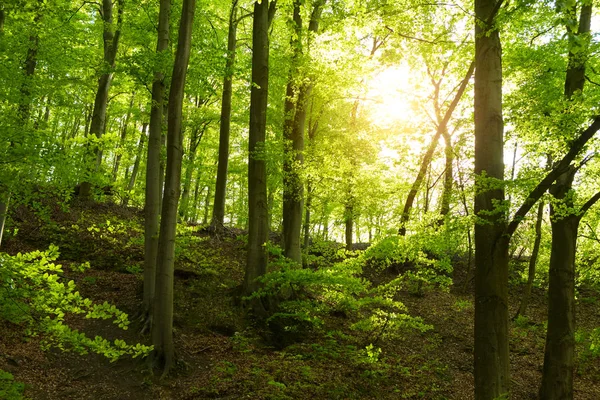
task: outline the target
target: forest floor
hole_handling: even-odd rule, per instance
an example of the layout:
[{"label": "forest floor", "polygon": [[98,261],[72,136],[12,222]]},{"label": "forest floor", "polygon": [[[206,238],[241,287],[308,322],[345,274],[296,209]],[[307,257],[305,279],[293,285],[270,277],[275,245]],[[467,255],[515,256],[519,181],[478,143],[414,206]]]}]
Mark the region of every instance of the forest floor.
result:
[{"label": "forest floor", "polygon": [[[99,355],[84,355],[53,349],[41,351],[39,337],[25,337],[22,326],[5,323],[0,326],[0,368],[13,374],[16,380],[26,384],[25,396],[32,399],[429,399],[473,399],[473,294],[463,292],[464,266],[455,267],[455,286],[449,291],[430,291],[419,297],[403,292],[398,295],[412,316],[421,316],[434,329],[424,333],[408,331],[399,339],[377,341],[382,353],[370,364],[357,359],[355,349],[327,338],[300,342],[277,350],[261,339],[260,331],[248,325],[234,300],[236,287],[242,282],[245,256],[243,242],[232,235],[216,239],[194,226],[181,231],[177,241],[174,335],[179,363],[172,375],[161,381],[153,377],[144,361],[127,358],[112,363]],[[134,317],[140,307],[142,288],[141,267],[143,259],[142,219],[139,211],[104,204],[89,205],[75,205],[67,212],[56,206],[41,216],[22,206],[13,215],[13,227],[19,227],[18,235],[7,238],[2,250],[11,254],[46,248],[51,242],[59,245],[65,278],[74,280],[82,294],[98,302],[108,301]],[[542,371],[546,314],[545,293],[540,289],[535,289],[526,318],[511,323],[511,399],[536,399]],[[71,318],[68,322],[89,335],[123,339],[130,343],[149,343],[149,337],[140,335],[141,324],[133,317],[131,326],[125,332],[109,321]],[[575,377],[575,399],[600,399],[600,359],[585,357],[581,347]],[[577,309],[578,329],[590,330],[600,326],[600,292],[580,294]],[[511,286],[510,309],[513,314],[520,298],[521,287]],[[92,268],[83,273],[70,270],[68,265],[89,261]]]}]

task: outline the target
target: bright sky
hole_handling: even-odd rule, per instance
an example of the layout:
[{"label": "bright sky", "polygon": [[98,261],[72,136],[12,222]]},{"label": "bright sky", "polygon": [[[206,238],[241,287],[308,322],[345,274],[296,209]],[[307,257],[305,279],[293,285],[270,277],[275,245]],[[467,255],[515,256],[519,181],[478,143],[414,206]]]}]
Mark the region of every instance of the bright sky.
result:
[{"label": "bright sky", "polygon": [[366,97],[365,106],[369,108],[372,116],[372,122],[377,126],[381,128],[389,128],[402,122],[408,122],[412,117],[417,106],[411,98],[416,98],[411,93],[411,71],[407,64],[403,64],[390,67],[376,73],[369,83],[369,87]]}]

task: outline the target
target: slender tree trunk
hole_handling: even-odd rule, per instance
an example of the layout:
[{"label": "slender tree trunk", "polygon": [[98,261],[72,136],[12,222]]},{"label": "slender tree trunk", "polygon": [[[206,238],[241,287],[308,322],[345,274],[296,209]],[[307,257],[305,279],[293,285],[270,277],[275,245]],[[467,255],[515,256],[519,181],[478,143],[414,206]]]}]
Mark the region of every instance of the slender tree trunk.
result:
[{"label": "slender tree trunk", "polygon": [[126,193],[123,199],[123,205],[127,206],[129,201],[130,195],[134,188],[138,173],[141,159],[143,153],[146,137],[146,133],[148,124],[144,122],[138,145],[138,151],[137,151],[131,176],[126,189]]},{"label": "slender tree trunk", "polygon": [[[162,210],[162,206],[163,202],[165,187],[166,161],[166,153],[163,157],[162,150],[166,149],[167,137],[163,129],[161,136],[161,152],[159,166],[159,210]],[[167,104],[165,101],[164,106],[165,111],[163,117],[163,121],[167,121],[168,117]]]},{"label": "slender tree trunk", "polygon": [[[160,202],[161,195],[160,172],[162,120],[164,107],[165,87],[165,76],[163,71],[155,69],[152,90],[152,98],[150,118],[146,170],[145,203],[144,211],[145,217],[144,232],[144,260],[143,317],[147,322],[146,330],[152,326],[152,319],[158,246]],[[168,51],[170,0],[160,0],[156,54],[160,54]]]},{"label": "slender tree trunk", "polygon": [[443,222],[445,217],[449,214],[451,198],[452,196],[453,180],[454,170],[453,172],[454,154],[452,144],[452,139],[446,128],[442,133],[445,143],[445,170],[443,192],[441,198],[440,213],[441,217],[440,221]]},{"label": "slender tree trunk", "polygon": [[345,238],[346,250],[350,251],[353,250],[353,237],[354,215],[354,210],[353,199],[351,198],[347,202],[345,206],[345,212],[344,216],[345,222]]},{"label": "slender tree trunk", "polygon": [[503,179],[504,175],[503,143],[502,94],[502,60],[500,39],[498,29],[493,23],[496,12],[501,4],[501,0],[475,0],[475,12],[477,21],[475,25],[475,58],[476,62],[475,75],[475,169],[476,179],[475,212],[478,218],[483,221],[475,224],[475,346],[475,400],[492,400],[508,395],[510,382],[509,373],[508,321],[508,238],[502,235],[506,226],[504,212],[497,209],[497,204],[504,201]]},{"label": "slender tree trunk", "polygon": [[195,168],[195,162],[197,150],[201,140],[208,126],[208,121],[201,126],[193,129],[190,139],[190,143],[188,155],[188,159],[181,199],[181,206],[179,212],[180,217],[183,221],[187,220],[189,212],[188,208],[190,191],[193,172]]},{"label": "slender tree trunk", "polygon": [[174,362],[173,323],[173,297],[175,240],[177,220],[177,211],[180,194],[180,187],[182,160],[182,110],[186,77],[190,54],[192,33],[195,8],[195,0],[184,0],[182,10],[179,31],[177,50],[174,63],[169,98],[166,181],[165,179],[165,191],[161,216],[161,223],[159,236],[154,307],[154,323],[152,327],[152,340],[154,347],[154,358],[163,369],[163,376],[167,374]]},{"label": "slender tree trunk", "polygon": [[10,192],[0,193],[0,246],[1,248],[4,230],[8,212],[8,208],[10,199]]},{"label": "slender tree trunk", "polygon": [[192,214],[190,218],[189,222],[193,223],[197,223],[198,210],[199,206],[199,194],[200,182],[200,178],[198,175],[195,181],[194,194],[194,198],[193,203],[194,205],[192,210],[193,210]]},{"label": "slender tree trunk", "polygon": [[209,212],[210,206],[211,190],[211,186],[207,186],[207,193],[205,198],[204,207],[204,213],[203,218],[202,225],[206,226],[208,223]]},{"label": "slender tree trunk", "polygon": [[[106,71],[100,76],[96,93],[89,134],[94,135],[99,140],[104,133],[106,122],[106,116],[108,101],[108,95],[112,79],[115,66],[115,61],[120,37],[124,4],[124,0],[118,0],[118,12],[116,26],[113,20],[113,4],[112,0],[102,0],[102,16],[104,24],[103,38],[104,54],[104,64]],[[79,196],[84,199],[89,199],[91,195],[91,184],[89,175],[98,170],[100,166],[102,157],[102,151],[98,144],[92,146],[93,157],[86,157],[85,164],[87,175],[81,183],[80,188]],[[95,167],[89,164],[92,159],[95,160]]]},{"label": "slender tree trunk", "polygon": [[423,157],[418,174],[412,185],[406,200],[401,217],[399,235],[404,236],[406,233],[406,225],[410,218],[410,214],[414,201],[423,182],[428,168],[433,158],[439,139],[446,130],[447,132],[447,126],[454,111],[466,89],[475,67],[475,62],[472,62],[455,95],[453,100],[446,111],[443,118],[439,123],[435,134],[428,148]]},{"label": "slender tree trunk", "polygon": [[122,149],[125,143],[130,118],[134,103],[135,95],[135,91],[132,95],[126,116],[123,125],[121,132],[120,140],[117,146],[115,160],[112,173],[113,181],[116,181],[118,174],[120,163],[122,156]]},{"label": "slender tree trunk", "polygon": [[[266,116],[268,92],[269,52],[269,40],[268,36],[269,18],[269,0],[254,3],[253,31],[252,76],[249,135],[248,186],[248,222],[249,226],[247,260],[243,289],[244,295],[249,295],[258,289],[261,283],[256,280],[266,272],[267,262],[267,256],[265,244],[268,240],[269,229],[268,224],[266,164],[262,152],[266,137]],[[264,312],[264,305],[259,301],[254,301],[251,305],[256,316],[261,316]]]},{"label": "slender tree trunk", "polygon": [[232,84],[235,62],[237,39],[237,10],[238,0],[233,0],[229,18],[228,43],[225,73],[223,84],[221,115],[219,145],[219,151],[216,182],[215,187],[215,194],[211,224],[211,228],[216,231],[222,230],[224,222],[227,179],[229,155],[231,118],[232,100]]},{"label": "slender tree trunk", "polygon": [[307,179],[307,192],[305,208],[304,229],[304,248],[307,252],[309,247],[310,241],[310,232],[311,216],[311,212],[313,189],[311,181]]}]

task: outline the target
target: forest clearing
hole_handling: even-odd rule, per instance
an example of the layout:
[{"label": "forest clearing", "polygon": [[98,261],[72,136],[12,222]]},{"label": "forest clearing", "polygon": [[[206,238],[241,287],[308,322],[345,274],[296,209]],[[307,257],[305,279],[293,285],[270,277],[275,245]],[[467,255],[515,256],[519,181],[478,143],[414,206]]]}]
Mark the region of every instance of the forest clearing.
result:
[{"label": "forest clearing", "polygon": [[100,0],[0,0],[0,399],[17,399],[600,399],[600,235],[598,135],[600,128],[598,4],[592,0],[435,2],[416,0]]}]

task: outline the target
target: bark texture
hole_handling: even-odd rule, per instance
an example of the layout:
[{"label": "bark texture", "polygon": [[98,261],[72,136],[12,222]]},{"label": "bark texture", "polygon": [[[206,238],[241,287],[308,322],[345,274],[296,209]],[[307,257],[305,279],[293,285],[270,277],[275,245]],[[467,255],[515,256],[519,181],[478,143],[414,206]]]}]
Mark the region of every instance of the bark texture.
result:
[{"label": "bark texture", "polygon": [[[266,117],[268,90],[269,56],[269,41],[268,37],[269,19],[269,1],[254,2],[253,27],[252,81],[251,94],[249,136],[248,185],[248,243],[247,260],[243,288],[244,295],[249,295],[259,288],[260,283],[256,280],[266,272],[267,256],[265,244],[268,239],[269,230],[268,225],[266,164],[264,158],[264,148],[266,136]],[[251,305],[255,314],[260,315],[264,310],[262,303],[256,301]]]},{"label": "bark texture", "polygon": [[[573,212],[573,200],[569,193],[572,188],[573,180],[578,168],[570,167],[567,171],[558,177],[555,184],[550,188],[550,193],[559,201],[551,207],[552,242],[549,275],[548,302],[548,323],[542,380],[540,395],[543,400],[573,399],[573,373],[575,357],[575,264],[577,233],[580,220],[589,207],[597,200],[591,199],[577,212]],[[566,74],[564,95],[567,100],[571,100],[576,93],[584,91],[586,59],[588,52],[587,44],[590,30],[592,7],[591,3],[582,6],[577,33],[572,32],[571,27],[567,26],[567,33],[570,43],[569,60]],[[575,14],[576,10],[575,6],[564,11],[569,14]]]},{"label": "bark texture", "polygon": [[191,47],[191,40],[195,8],[195,0],[184,0],[180,22],[177,49],[173,70],[169,98],[167,148],[167,159],[164,195],[159,236],[154,307],[154,323],[152,327],[152,340],[154,347],[154,359],[163,369],[163,375],[167,374],[173,364],[174,359],[173,326],[173,305],[174,259],[178,201],[179,203],[182,162],[182,109],[184,94],[184,90]]},{"label": "bark texture", "polygon": [[574,305],[575,263],[577,232],[580,219],[578,215],[565,213],[566,209],[561,206],[573,207],[572,201],[565,198],[570,190],[576,170],[573,169],[560,177],[550,190],[551,194],[557,199],[562,201],[557,210],[557,206],[551,206],[552,243],[549,273],[548,322],[540,398],[546,400],[573,399],[573,371],[575,355],[575,314]]},{"label": "bark texture", "polygon": [[504,211],[497,209],[498,204],[504,201],[503,121],[502,114],[502,59],[499,32],[493,21],[502,0],[475,0],[476,23],[475,56],[475,97],[474,104],[475,126],[475,161],[476,189],[474,210],[478,219],[475,225],[475,310],[474,336],[475,397],[478,400],[492,400],[508,395],[510,381],[509,376],[508,319],[508,238],[502,236],[505,228]]},{"label": "bark texture", "polygon": [[[144,230],[144,277],[143,300],[143,314],[151,326],[153,302],[155,289],[155,279],[157,258],[159,227],[159,207],[161,195],[160,174],[160,163],[163,104],[165,93],[164,73],[159,70],[155,70],[152,88],[152,94],[146,168],[145,202],[144,213],[145,217]],[[168,50],[169,36],[169,24],[170,0],[161,0],[160,4],[156,53],[160,54]]]}]

